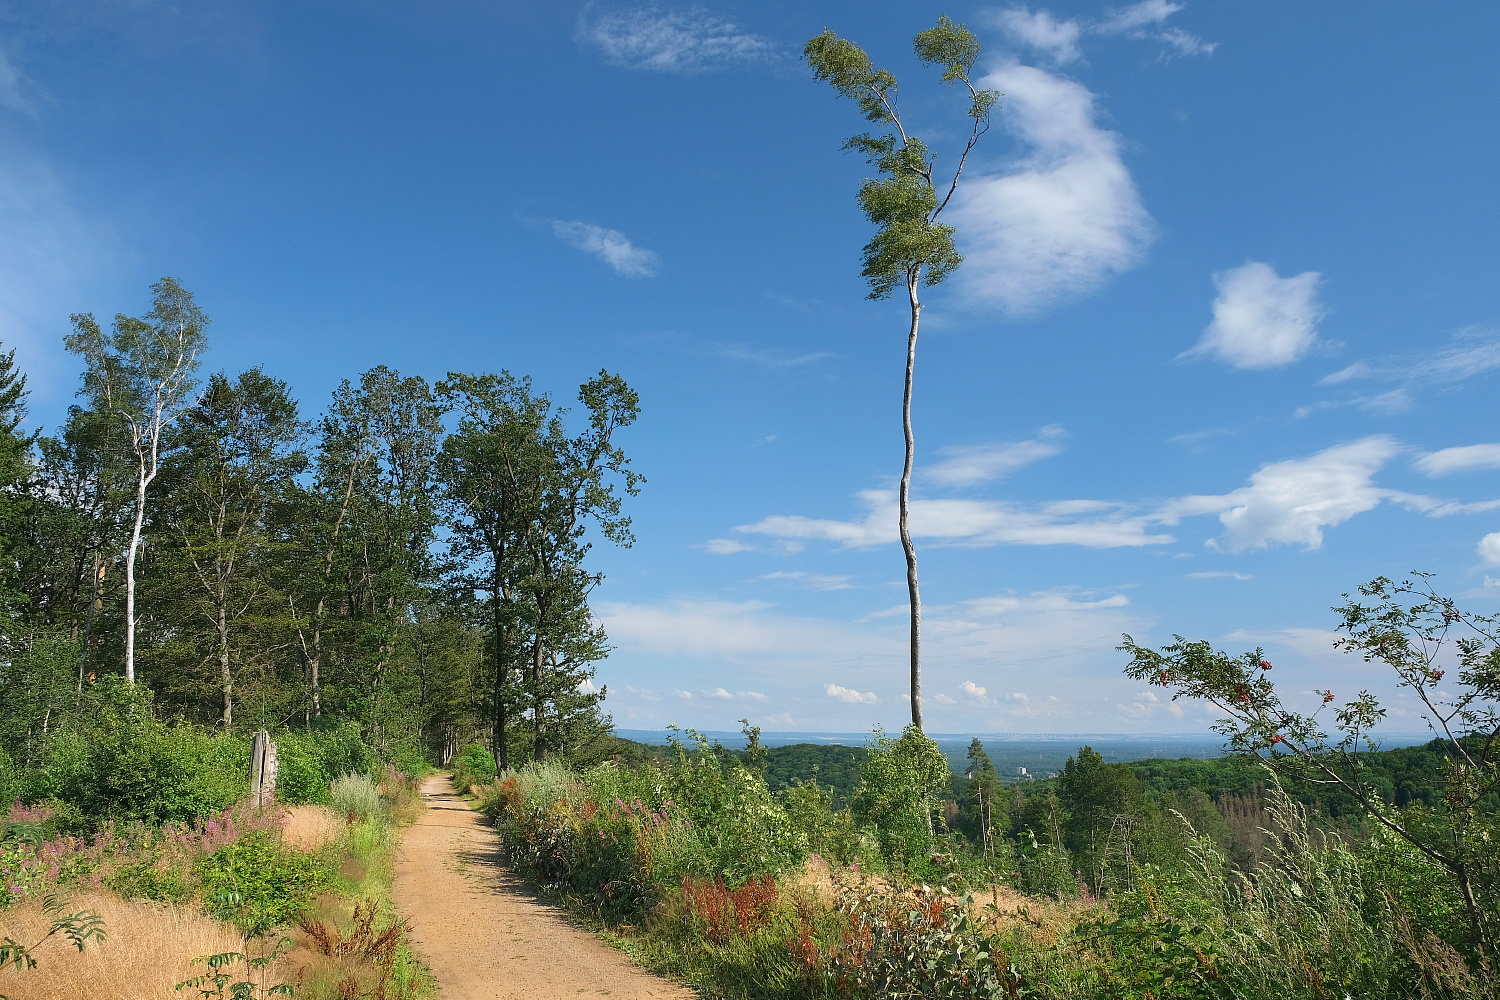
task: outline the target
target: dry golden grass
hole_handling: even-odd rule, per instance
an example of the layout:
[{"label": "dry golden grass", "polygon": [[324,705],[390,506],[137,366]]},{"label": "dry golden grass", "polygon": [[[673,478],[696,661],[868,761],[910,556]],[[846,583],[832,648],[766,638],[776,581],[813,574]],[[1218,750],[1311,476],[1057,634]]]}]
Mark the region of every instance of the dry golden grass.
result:
[{"label": "dry golden grass", "polygon": [[[107,938],[103,945],[91,941],[82,955],[58,934],[35,952],[39,967],[30,971],[0,970],[0,993],[14,1000],[76,1000],[108,996],[114,1000],[179,1000],[188,993],[174,990],[176,984],[207,971],[205,965],[192,965],[193,958],[241,950],[242,942],[233,927],[214,920],[197,908],[157,904],[144,901],[127,902],[107,892],[91,892],[70,898],[63,912],[94,910],[103,917]],[[0,913],[0,936],[9,935],[29,945],[44,934],[51,921],[35,900]]]},{"label": "dry golden grass", "polygon": [[330,807],[318,805],[298,805],[289,807],[285,810],[286,818],[281,830],[281,839],[287,844],[303,851],[316,851],[335,839],[346,824],[346,819]]}]

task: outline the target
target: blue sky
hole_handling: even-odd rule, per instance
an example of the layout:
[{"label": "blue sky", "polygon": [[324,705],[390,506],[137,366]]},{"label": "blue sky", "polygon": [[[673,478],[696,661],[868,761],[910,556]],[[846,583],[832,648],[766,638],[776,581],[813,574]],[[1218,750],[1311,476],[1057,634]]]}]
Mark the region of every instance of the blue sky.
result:
[{"label": "blue sky", "polygon": [[34,422],[55,425],[76,387],[76,365],[59,349],[70,312],[143,312],[151,280],[178,276],[213,316],[211,368],[266,366],[317,412],[337,382],[382,362],[410,374],[509,368],[562,397],[603,366],[641,390],[644,417],[622,440],[649,484],[633,505],[638,545],[598,551],[597,609],[617,648],[599,673],[621,726],[729,728],[743,715],[770,729],[851,731],[905,720],[904,593],[889,499],[899,470],[903,304],[865,301],[857,254],[870,234],[852,199],[865,165],[838,148],[865,123],[799,63],[801,42],[829,25],[898,74],[905,118],[942,155],[960,138],[962,103],[911,58],[910,36],[946,12],[984,39],[983,78],[1005,95],[952,216],[967,263],[929,296],[917,368],[915,517],[927,609],[928,727],[935,731],[1202,732],[1211,714],[1155,699],[1120,675],[1119,633],[1162,643],[1174,632],[1269,651],[1288,690],[1387,694],[1395,732],[1422,724],[1375,669],[1331,651],[1332,604],[1366,578],[1423,569],[1478,610],[1494,610],[1500,591],[1500,441],[1492,403],[1500,357],[1495,38],[1500,14],[1486,4],[1314,5],[1293,2],[950,7],[905,3],[676,5],[339,2],[32,2],[0,5],[0,335],[32,373]]}]

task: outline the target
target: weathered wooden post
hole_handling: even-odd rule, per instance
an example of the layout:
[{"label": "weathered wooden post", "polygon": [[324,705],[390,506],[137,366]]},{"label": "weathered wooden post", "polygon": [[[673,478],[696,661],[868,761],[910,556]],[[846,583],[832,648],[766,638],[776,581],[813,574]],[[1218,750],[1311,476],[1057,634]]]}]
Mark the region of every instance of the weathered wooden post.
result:
[{"label": "weathered wooden post", "polygon": [[250,792],[257,807],[269,805],[274,802],[277,771],[277,750],[267,731],[261,730],[253,733],[250,766]]}]

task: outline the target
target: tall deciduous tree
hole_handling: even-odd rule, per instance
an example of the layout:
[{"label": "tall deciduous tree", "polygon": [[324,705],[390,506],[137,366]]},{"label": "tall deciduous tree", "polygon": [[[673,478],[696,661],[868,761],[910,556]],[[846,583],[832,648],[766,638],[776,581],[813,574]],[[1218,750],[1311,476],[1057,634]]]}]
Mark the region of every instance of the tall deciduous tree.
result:
[{"label": "tall deciduous tree", "polygon": [[73,315],[73,332],[65,340],[66,349],[83,357],[87,365],[82,393],[99,413],[112,413],[128,425],[130,450],[135,464],[135,498],[125,562],[126,606],[124,664],[127,683],[136,679],[136,564],[146,519],[149,488],[160,472],[168,430],[192,402],[200,353],[206,348],[208,319],[189,293],[174,279],[167,276],[152,286],[153,310],[141,319],[117,314],[111,333],[106,334],[91,314]]},{"label": "tall deciduous tree", "polygon": [[534,756],[548,750],[548,718],[561,719],[592,708],[600,695],[587,684],[592,662],[604,656],[604,637],[587,612],[587,593],[599,578],[581,568],[588,547],[582,537],[590,521],[616,544],[630,545],[629,519],[621,515],[621,494],[637,493],[641,480],[613,440],[614,432],[636,420],[639,399],[620,377],[603,372],[580,388],[579,398],[588,411],[589,427],[574,438],[567,435],[562,412],[554,411],[549,397],[532,393],[529,381],[501,375],[451,375],[438,389],[460,415],[459,425],[446,441],[437,465],[454,531],[453,555],[478,569],[469,574],[469,585],[486,593],[490,611],[492,737],[497,768],[509,767],[512,712],[531,710]]},{"label": "tall deciduous tree", "polygon": [[179,560],[171,560],[190,584],[184,607],[195,607],[210,626],[221,701],[220,721],[228,728],[233,722],[235,699],[235,663],[242,636],[238,621],[264,600],[270,585],[271,511],[291,490],[293,478],[306,467],[306,455],[298,448],[307,430],[285,383],[253,368],[232,381],[222,374],[213,374],[198,402],[182,421],[181,446],[161,477],[168,494],[158,501],[176,541]]},{"label": "tall deciduous tree", "polygon": [[877,136],[866,133],[850,138],[843,148],[865,154],[880,176],[864,180],[857,195],[860,208],[879,231],[863,250],[863,274],[870,286],[870,299],[887,299],[897,287],[905,287],[910,307],[902,413],[905,453],[898,500],[900,537],[906,561],[910,611],[910,696],[913,725],[922,728],[920,653],[921,608],[916,555],[908,524],[910,482],[914,464],[915,444],[911,415],[915,355],[921,312],[919,287],[940,284],[962,261],[953,243],[954,229],[938,221],[955,192],[969,154],[989,127],[989,113],[1000,95],[996,91],[976,89],[969,77],[981,51],[980,41],[963,25],[955,25],[944,15],[935,27],[916,34],[913,47],[920,62],[942,68],[943,83],[963,86],[968,91],[970,132],[949,178],[936,178],[936,157],[921,140],[909,133],[897,108],[897,78],[887,70],[877,69],[862,48],[828,30],[808,41],[803,53],[818,80],[828,82],[842,95],[856,101],[868,121],[893,127],[895,132]]}]

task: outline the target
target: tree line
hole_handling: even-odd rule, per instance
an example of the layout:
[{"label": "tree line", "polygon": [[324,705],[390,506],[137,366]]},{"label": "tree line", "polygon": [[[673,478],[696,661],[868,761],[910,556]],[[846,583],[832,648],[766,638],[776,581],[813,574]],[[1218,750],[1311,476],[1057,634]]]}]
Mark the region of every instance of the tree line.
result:
[{"label": "tree line", "polygon": [[621,502],[642,483],[614,439],[639,415],[638,395],[619,376],[603,371],[580,387],[575,413],[510,373],[452,373],[437,383],[378,366],[338,386],[322,415],[308,419],[286,383],[257,367],[237,374],[201,372],[210,320],[186,288],[168,277],[152,286],[152,310],[140,317],[117,315],[107,327],[90,314],[75,314],[65,347],[83,362],[78,399],[55,430],[26,431],[28,388],[13,351],[0,354],[0,592],[6,633],[0,641],[0,738],[11,755],[63,725],[97,685],[148,690],[159,713],[225,729],[297,726],[315,730],[352,719],[375,748],[405,747],[444,758],[469,739],[485,738],[500,766],[588,743],[609,728],[592,677],[609,647],[587,604],[601,577],[585,565],[593,536],[627,547],[633,539]]}]

